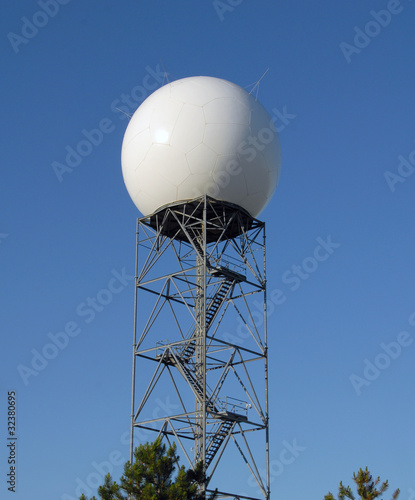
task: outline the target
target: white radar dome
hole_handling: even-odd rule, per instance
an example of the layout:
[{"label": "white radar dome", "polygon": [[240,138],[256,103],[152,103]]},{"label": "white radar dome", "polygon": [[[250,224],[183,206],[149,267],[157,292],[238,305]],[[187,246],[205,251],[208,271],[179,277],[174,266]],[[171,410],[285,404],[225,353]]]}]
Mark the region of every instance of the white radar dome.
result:
[{"label": "white radar dome", "polygon": [[167,84],[154,92],[139,106],[130,121],[123,138],[121,164],[125,184],[134,203],[143,215],[149,215],[166,205],[194,199],[206,194],[213,198],[238,205],[255,217],[265,208],[274,193],[280,173],[281,155],[278,133],[271,117],[262,105],[249,93],[237,85],[219,78],[199,76],[181,79]]}]

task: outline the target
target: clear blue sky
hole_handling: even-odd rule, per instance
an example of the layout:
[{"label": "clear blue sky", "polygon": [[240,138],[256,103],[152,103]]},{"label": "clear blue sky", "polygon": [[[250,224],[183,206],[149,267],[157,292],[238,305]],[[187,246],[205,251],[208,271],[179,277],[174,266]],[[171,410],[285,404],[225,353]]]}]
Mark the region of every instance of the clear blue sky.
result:
[{"label": "clear blue sky", "polygon": [[[128,445],[123,437],[129,428],[133,307],[133,286],[130,279],[121,277],[121,291],[93,317],[81,315],[83,303],[105,289],[115,273],[133,275],[137,211],[124,188],[120,164],[121,143],[128,119],[114,108],[125,106],[131,113],[148,93],[148,85],[162,85],[162,64],[171,80],[193,75],[209,75],[225,78],[244,87],[256,81],[269,68],[259,87],[259,99],[269,111],[281,117],[282,173],[276,194],[260,218],[267,222],[268,294],[281,289],[286,300],[270,305],[269,327],[272,500],[320,499],[341,480],[350,484],[352,472],[364,465],[402,491],[401,500],[415,499],[414,396],[415,313],[414,288],[415,97],[414,46],[415,4],[409,0],[334,2],[244,0],[240,1],[92,1],[38,2],[25,0],[1,3],[1,160],[0,231],[1,293],[0,497],[24,500],[66,500],[75,497],[77,483],[96,480],[96,464],[128,458]],[[6,404],[8,390],[17,392],[18,428],[17,494],[7,492]],[[71,336],[66,347],[48,353],[54,359],[33,361],[33,350],[41,352],[65,327]],[[84,147],[84,156],[59,179],[51,165],[64,164],[70,148]],[[281,468],[277,463],[285,442],[295,441],[301,449],[294,461]],[[319,262],[313,258],[320,239],[333,243],[327,259]],[[88,132],[99,127],[105,131],[95,135],[95,145],[81,144]],[[123,468],[114,465],[113,476],[119,478]],[[34,369],[22,376],[17,366]],[[229,465],[229,473],[247,477]],[[253,495],[256,490],[246,483],[246,492]]]}]

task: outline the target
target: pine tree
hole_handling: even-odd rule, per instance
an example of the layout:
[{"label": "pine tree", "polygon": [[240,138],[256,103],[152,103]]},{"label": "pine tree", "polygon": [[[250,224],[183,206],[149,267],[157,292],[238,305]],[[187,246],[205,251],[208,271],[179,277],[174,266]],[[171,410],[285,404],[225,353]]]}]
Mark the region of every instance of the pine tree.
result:
[{"label": "pine tree", "polygon": [[[205,477],[201,461],[194,469],[185,470],[184,466],[180,466],[176,478],[172,477],[178,460],[175,443],[166,452],[166,447],[159,439],[152,443],[147,443],[136,448],[134,452],[134,463],[127,462],[124,467],[124,473],[120,480],[120,484],[116,483],[108,473],[105,479],[104,484],[97,489],[101,500],[204,500],[204,495],[199,491],[199,486],[203,484]],[[86,496],[82,495],[79,500],[88,500]],[[93,496],[90,500],[97,500]]]},{"label": "pine tree", "polygon": [[[357,474],[353,473],[353,479],[357,486],[357,492],[361,500],[373,500],[380,496],[388,489],[389,485],[387,480],[380,484],[380,477],[373,481],[372,476],[366,466],[366,470],[360,469]],[[351,490],[350,486],[345,487],[340,481],[338,496],[337,495],[338,500],[343,500],[346,498],[353,500],[355,500],[355,497]],[[334,496],[330,491],[324,498],[324,500],[335,500]],[[398,489],[392,494],[392,499],[394,500],[398,497],[400,490]],[[377,487],[379,484],[379,490]]]}]

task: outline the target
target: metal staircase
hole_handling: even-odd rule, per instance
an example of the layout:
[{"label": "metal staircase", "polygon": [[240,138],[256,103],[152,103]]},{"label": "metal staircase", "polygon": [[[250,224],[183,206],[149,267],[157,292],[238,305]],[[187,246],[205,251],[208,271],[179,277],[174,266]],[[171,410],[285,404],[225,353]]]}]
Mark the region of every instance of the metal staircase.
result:
[{"label": "metal staircase", "polygon": [[[184,378],[187,380],[193,391],[196,396],[200,402],[203,402],[203,390],[199,383],[195,378],[192,372],[181,358],[175,354],[173,354],[173,358],[175,362],[175,365]],[[211,400],[206,393],[207,406],[208,410],[216,415],[219,411],[215,404]]]},{"label": "metal staircase", "polygon": [[[206,312],[206,333],[217,315],[217,314],[227,297],[232,286],[237,282],[246,281],[246,277],[241,274],[231,270],[226,267],[218,266],[218,267],[209,267],[209,273],[214,276],[221,276],[224,278],[210,303],[207,307]],[[189,360],[194,353],[196,346],[196,331],[194,331],[189,340],[184,346],[180,355],[184,360]]]},{"label": "metal staircase", "polygon": [[224,441],[231,431],[235,423],[233,420],[224,420],[220,425],[217,431],[213,436],[210,442],[207,447],[205,460],[206,468],[207,469],[213,460],[217,452]]},{"label": "metal staircase", "polygon": [[[206,313],[206,332],[207,332],[212,323],[221,307],[225,301],[231,287],[235,282],[232,280],[225,280],[221,283],[217,292],[208,307]],[[189,341],[185,345],[180,355],[183,359],[188,360],[194,353],[196,346],[196,331],[194,331]]]},{"label": "metal staircase", "polygon": [[[208,444],[206,451],[205,463],[206,469],[208,468],[222,444],[233,428],[237,420],[246,420],[246,417],[220,410],[215,403],[215,401],[211,401],[209,394],[206,394],[206,406],[212,417],[221,419],[221,423]],[[192,388],[193,392],[200,402],[203,402],[203,392],[202,388],[194,376],[192,372],[186,365],[181,358],[173,354],[173,358],[175,362],[176,367]]]},{"label": "metal staircase", "polygon": [[[225,440],[232,431],[237,421],[247,420],[245,416],[230,412],[223,408],[221,401],[216,398],[212,400],[212,395],[207,392],[203,395],[203,388],[200,382],[198,381],[194,371],[191,367],[193,364],[192,357],[197,349],[197,329],[195,329],[184,345],[179,345],[173,346],[162,354],[156,357],[165,363],[175,366],[190,386],[197,400],[202,404],[206,400],[206,409],[212,418],[218,419],[218,424],[206,447],[205,464],[207,470]],[[209,266],[209,272],[212,276],[222,278],[212,298],[206,308],[205,319],[205,333],[208,331],[226,300],[232,288],[237,282],[246,281],[246,277],[226,267],[218,266],[217,267]],[[198,245],[198,241],[194,241],[196,249]]]}]

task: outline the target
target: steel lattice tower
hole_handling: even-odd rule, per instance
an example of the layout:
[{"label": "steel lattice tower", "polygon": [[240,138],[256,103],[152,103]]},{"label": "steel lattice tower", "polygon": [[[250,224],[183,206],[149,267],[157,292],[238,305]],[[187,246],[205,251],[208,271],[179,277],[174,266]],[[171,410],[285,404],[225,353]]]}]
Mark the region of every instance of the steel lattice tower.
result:
[{"label": "steel lattice tower", "polygon": [[[265,225],[238,206],[204,196],[188,202],[172,204],[137,221],[137,231],[131,432],[131,462],[136,433],[154,431],[154,439],[160,435],[169,443],[176,442],[181,461],[187,468],[203,460],[206,472],[205,493],[217,490],[218,498],[269,499],[268,369],[266,316]],[[230,459],[236,467],[240,464],[242,474],[232,480],[223,474]],[[227,483],[225,489],[217,485],[216,480]]]}]

